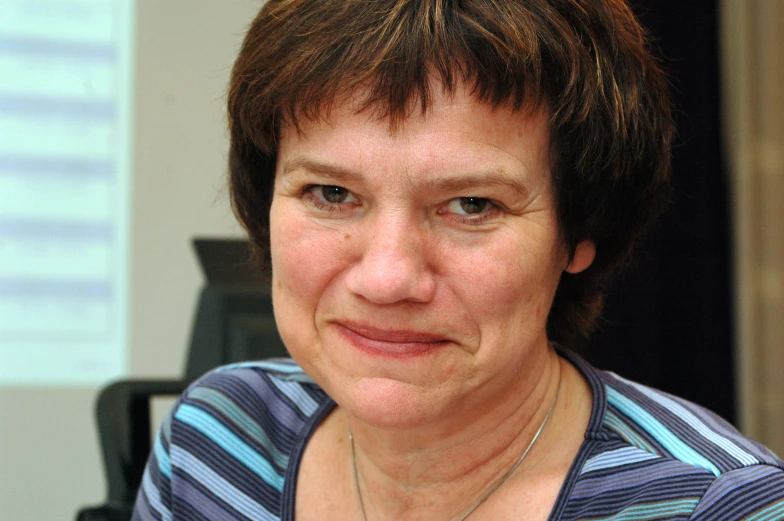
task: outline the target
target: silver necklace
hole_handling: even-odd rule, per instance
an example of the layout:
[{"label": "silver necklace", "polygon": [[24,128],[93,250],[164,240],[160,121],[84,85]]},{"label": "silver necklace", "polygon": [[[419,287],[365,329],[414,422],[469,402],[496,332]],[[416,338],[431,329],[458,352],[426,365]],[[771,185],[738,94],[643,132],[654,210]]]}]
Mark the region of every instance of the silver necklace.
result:
[{"label": "silver necklace", "polygon": [[[494,484],[484,495],[480,497],[468,511],[460,517],[457,521],[463,521],[467,518],[510,478],[525,458],[534,445],[549,419],[556,403],[560,388],[560,370],[556,393],[550,405],[546,415],[529,443],[524,451],[507,473]],[[357,496],[363,521],[367,521],[366,514],[359,484],[359,475],[356,460],[354,439],[350,428],[348,432],[349,437],[354,479]]]}]

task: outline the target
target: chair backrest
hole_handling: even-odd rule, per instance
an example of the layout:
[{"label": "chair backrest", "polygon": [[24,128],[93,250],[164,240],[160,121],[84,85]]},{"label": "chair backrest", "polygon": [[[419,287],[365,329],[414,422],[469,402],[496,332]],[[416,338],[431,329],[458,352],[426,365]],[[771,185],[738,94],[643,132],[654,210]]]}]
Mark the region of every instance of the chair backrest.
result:
[{"label": "chair backrest", "polygon": [[272,311],[272,303],[268,285],[250,262],[248,241],[205,239],[195,239],[194,245],[207,281],[199,296],[183,378],[175,380],[124,380],[110,384],[101,391],[96,406],[96,417],[108,486],[107,504],[80,510],[77,521],[128,521],[140,486],[146,462],[151,450],[151,400],[156,397],[180,395],[192,381],[215,367],[235,362],[287,356],[286,350],[278,334]]},{"label": "chair backrest", "polygon": [[244,240],[228,239],[197,239],[192,243],[207,282],[202,290],[192,328],[191,340],[185,368],[185,378],[191,380],[218,366],[241,361],[287,356],[285,348],[278,335],[274,319],[268,278],[258,268],[252,260],[249,242]]},{"label": "chair backrest", "polygon": [[247,288],[231,286],[216,286],[208,285],[202,289],[192,327],[191,339],[184,374],[185,379],[192,380],[218,366],[236,362],[286,356],[287,352],[278,334],[273,315],[271,297],[266,287]]}]

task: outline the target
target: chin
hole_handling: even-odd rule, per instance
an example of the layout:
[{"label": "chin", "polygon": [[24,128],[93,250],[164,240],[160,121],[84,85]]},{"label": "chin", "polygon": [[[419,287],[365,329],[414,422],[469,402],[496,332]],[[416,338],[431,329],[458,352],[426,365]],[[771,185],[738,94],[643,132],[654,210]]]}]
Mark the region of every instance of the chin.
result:
[{"label": "chin", "polygon": [[365,423],[376,428],[388,430],[405,430],[421,427],[436,420],[441,407],[425,394],[422,388],[402,381],[384,377],[366,377],[354,383],[342,386],[328,392],[338,404],[342,408],[352,416]]}]

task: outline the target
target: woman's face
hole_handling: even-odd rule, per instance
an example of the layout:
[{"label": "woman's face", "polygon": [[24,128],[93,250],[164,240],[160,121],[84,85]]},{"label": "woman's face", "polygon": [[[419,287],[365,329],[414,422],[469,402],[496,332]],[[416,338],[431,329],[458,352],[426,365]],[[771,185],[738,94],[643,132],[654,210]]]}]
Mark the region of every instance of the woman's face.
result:
[{"label": "woman's face", "polygon": [[527,114],[476,102],[462,89],[451,98],[440,93],[425,117],[413,115],[392,133],[388,121],[355,112],[353,106],[336,106],[326,121],[302,122],[302,133],[284,127],[281,137],[270,221],[274,308],[279,331],[292,356],[341,406],[370,424],[391,428],[414,427],[458,415],[469,415],[521,391],[533,372],[540,369],[547,352],[546,319],[561,273],[569,267],[567,252],[559,240],[549,162],[548,115],[543,111]]}]

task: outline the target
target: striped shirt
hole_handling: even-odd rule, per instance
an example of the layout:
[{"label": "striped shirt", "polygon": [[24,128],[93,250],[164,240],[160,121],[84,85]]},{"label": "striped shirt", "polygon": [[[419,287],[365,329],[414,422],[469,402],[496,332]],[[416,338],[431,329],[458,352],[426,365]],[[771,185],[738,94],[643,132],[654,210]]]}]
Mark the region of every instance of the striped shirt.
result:
[{"label": "striped shirt", "polygon": [[[713,413],[691,403],[593,368],[574,354],[563,353],[582,373],[593,391],[593,409],[583,443],[558,496],[549,521],[721,520],[769,521],[784,520],[784,463],[766,448],[740,435],[734,428]],[[336,406],[333,401],[290,359],[232,365],[212,371],[189,388],[176,404],[159,431],[143,479],[132,520],[137,521],[253,520],[258,521],[293,521],[296,475],[306,443],[323,418]]]}]

